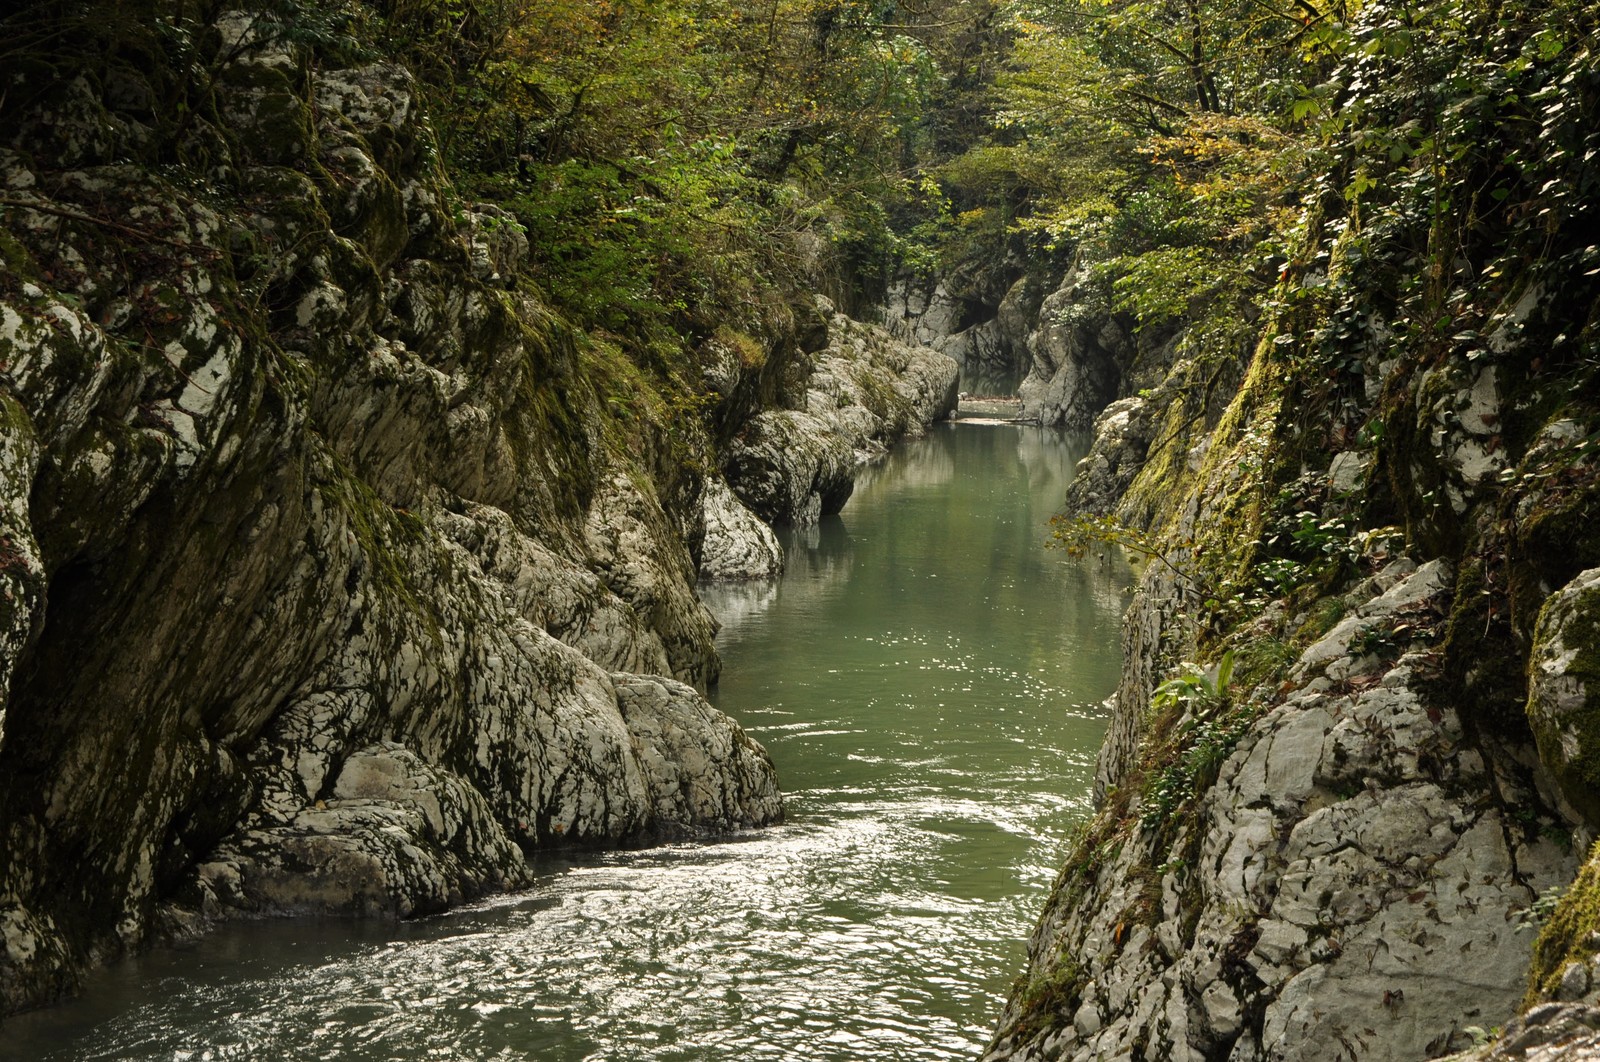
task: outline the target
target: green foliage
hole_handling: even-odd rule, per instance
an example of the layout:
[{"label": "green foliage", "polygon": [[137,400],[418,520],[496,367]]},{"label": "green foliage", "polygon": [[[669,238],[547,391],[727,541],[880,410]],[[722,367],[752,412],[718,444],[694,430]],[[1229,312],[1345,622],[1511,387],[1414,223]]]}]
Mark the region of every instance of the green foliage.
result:
[{"label": "green foliage", "polygon": [[1013,987],[1013,1002],[1021,1017],[1016,1028],[1019,1038],[1024,1039],[1042,1030],[1053,1027],[1071,1016],[1081,1003],[1083,989],[1088,981],[1088,974],[1072,955],[1060,955],[1048,971],[1030,980],[1019,980]]},{"label": "green foliage", "polygon": [[1158,247],[1139,255],[1123,256],[1109,260],[1103,267],[1114,276],[1115,308],[1132,315],[1142,327],[1187,320],[1195,308],[1228,274],[1220,254],[1206,247],[1170,247]]},{"label": "green foliage", "polygon": [[1192,547],[1192,543],[1159,543],[1148,534],[1122,524],[1116,517],[1108,515],[1081,515],[1075,516],[1059,513],[1049,518],[1050,537],[1046,544],[1048,548],[1060,549],[1073,559],[1082,559],[1093,550],[1114,547],[1125,550],[1145,559],[1159,563],[1174,575],[1185,587],[1194,588],[1197,581],[1192,573],[1180,567],[1176,558],[1179,550]]},{"label": "green foliage", "polygon": [[1154,760],[1162,765],[1147,776],[1139,824],[1147,829],[1157,829],[1167,823],[1175,811],[1215,782],[1220,766],[1244,735],[1261,709],[1253,703],[1229,710],[1230,692],[1235,666],[1235,651],[1225,651],[1212,671],[1188,662],[1178,665],[1178,673],[1154,688],[1150,705],[1150,729],[1156,733],[1175,716],[1181,716],[1180,727],[1167,738]]},{"label": "green foliage", "polygon": [[480,195],[511,203],[528,225],[550,294],[581,321],[625,334],[669,328],[696,336],[763,299],[790,297],[811,286],[878,284],[923,246],[890,216],[909,208],[921,215],[928,188],[910,173],[931,139],[929,101],[950,81],[951,45],[984,15],[960,0],[940,0],[914,11],[855,0],[770,0],[752,7],[713,0],[375,0],[391,38],[408,53],[433,97],[447,157]]},{"label": "green foliage", "polygon": [[1226,696],[1234,667],[1234,652],[1230,649],[1224,653],[1214,673],[1209,673],[1195,664],[1186,662],[1179,665],[1179,674],[1157,686],[1153,692],[1151,700],[1151,711],[1159,713],[1175,708],[1180,708],[1191,713],[1204,713],[1221,703]]},{"label": "green foliage", "polygon": [[1258,635],[1250,638],[1239,650],[1236,670],[1240,686],[1248,689],[1264,683],[1273,682],[1281,677],[1300,654],[1294,643],[1279,637]]},{"label": "green foliage", "polygon": [[[1593,384],[1585,353],[1600,256],[1591,236],[1600,182],[1588,160],[1599,150],[1600,60],[1590,43],[1600,25],[1600,11],[1591,4],[1558,2],[1532,12],[1461,0],[1367,5],[1326,45],[1338,64],[1297,106],[1319,141],[1314,199],[1328,212],[1311,254],[1288,270],[1295,282],[1281,293],[1286,307],[1309,326],[1299,334],[1279,337],[1285,359],[1324,381],[1306,394],[1303,405],[1337,414],[1361,406],[1362,378],[1379,358],[1395,359],[1408,371],[1452,356],[1466,362],[1497,363],[1505,381],[1552,374]],[[1434,548],[1447,548],[1462,532],[1435,482],[1407,483],[1413,467],[1403,451],[1426,444],[1412,425],[1392,417],[1366,439],[1381,451],[1395,453],[1408,530]],[[1547,315],[1522,321],[1514,307],[1537,284]]]},{"label": "green foliage", "polygon": [[1165,766],[1147,776],[1139,824],[1146,829],[1160,829],[1169,824],[1178,811],[1216,782],[1221,766],[1247,733],[1262,709],[1257,704],[1247,703],[1232,710],[1216,715],[1191,720],[1177,737],[1173,747],[1165,753]]}]

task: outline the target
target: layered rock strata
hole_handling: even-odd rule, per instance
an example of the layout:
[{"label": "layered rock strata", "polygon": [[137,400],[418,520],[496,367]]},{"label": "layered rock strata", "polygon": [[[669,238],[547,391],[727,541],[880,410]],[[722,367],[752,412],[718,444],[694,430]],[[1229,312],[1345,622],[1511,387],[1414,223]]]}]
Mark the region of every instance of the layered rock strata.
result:
[{"label": "layered rock strata", "polygon": [[933,350],[899,341],[882,328],[829,313],[828,345],[816,355],[798,408],[765,411],[753,417],[729,444],[724,470],[733,494],[763,522],[803,526],[840,511],[853,489],[855,470],[861,463],[882,454],[893,439],[922,433],[931,422],[947,418],[957,406],[959,369],[952,359]]},{"label": "layered rock strata", "polygon": [[157,88],[126,66],[55,84],[4,130],[0,296],[0,1010],[38,1004],[72,989],[84,968],[163,934],[197,929],[213,918],[306,910],[407,917],[529,881],[528,854],[543,848],[705,835],[777,821],[783,808],[767,753],[701,695],[716,675],[715,621],[693,594],[700,488],[649,433],[616,445],[583,364],[599,350],[563,328],[522,281],[528,242],[508,213],[453,205],[407,71],[384,63],[351,66],[266,31],[266,19],[235,12],[212,26],[215,110],[172,125],[156,110]]}]

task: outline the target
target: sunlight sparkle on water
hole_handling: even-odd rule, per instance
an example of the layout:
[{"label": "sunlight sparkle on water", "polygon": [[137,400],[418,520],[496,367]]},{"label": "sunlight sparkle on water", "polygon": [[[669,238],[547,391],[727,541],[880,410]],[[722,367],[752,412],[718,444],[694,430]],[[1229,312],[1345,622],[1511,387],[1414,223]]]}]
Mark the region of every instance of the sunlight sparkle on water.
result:
[{"label": "sunlight sparkle on water", "polygon": [[1075,567],[1042,548],[1046,524],[1079,454],[1059,436],[1036,428],[945,426],[866,471],[842,517],[788,539],[789,570],[779,586],[709,588],[705,597],[723,621],[724,676],[715,701],[769,747],[788,798],[788,824],[716,845],[683,845],[549,862],[532,892],[396,927],[310,922],[231,926],[188,951],[155,952],[98,975],[84,1000],[8,1023],[0,1058],[445,1060],[970,1060],[986,1042],[1074,823],[1083,812],[1103,724],[1097,706],[1117,681],[1116,629],[1125,574]]}]

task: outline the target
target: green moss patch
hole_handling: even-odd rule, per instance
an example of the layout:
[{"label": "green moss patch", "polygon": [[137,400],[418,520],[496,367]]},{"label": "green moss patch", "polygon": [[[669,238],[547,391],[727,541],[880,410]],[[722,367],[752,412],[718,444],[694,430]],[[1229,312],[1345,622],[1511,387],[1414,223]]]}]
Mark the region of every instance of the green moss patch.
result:
[{"label": "green moss patch", "polygon": [[1553,998],[1566,967],[1575,962],[1588,963],[1600,950],[1600,844],[1596,844],[1577,878],[1564,894],[1536,940],[1530,970],[1528,991],[1523,1003],[1524,1009]]}]

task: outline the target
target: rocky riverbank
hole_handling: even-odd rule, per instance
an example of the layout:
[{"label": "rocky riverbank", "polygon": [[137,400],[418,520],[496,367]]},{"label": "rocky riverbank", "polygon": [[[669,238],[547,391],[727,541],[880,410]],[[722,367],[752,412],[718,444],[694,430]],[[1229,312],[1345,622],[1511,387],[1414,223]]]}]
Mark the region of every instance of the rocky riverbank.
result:
[{"label": "rocky riverbank", "polygon": [[35,1005],[72,991],[86,967],[220,918],[294,912],[412,916],[527,882],[529,855],[559,845],[613,845],[716,833],[778,821],[783,805],[767,753],[702,697],[717,675],[716,622],[694,594],[695,577],[773,572],[768,520],[805,520],[843,504],[857,456],[946,413],[954,402],[954,364],[807,305],[795,305],[730,368],[709,343],[701,358],[727,378],[709,396],[731,447],[682,418],[605,336],[579,334],[551,314],[526,273],[527,238],[507,212],[457,201],[407,70],[265,31],[259,17],[237,12],[214,21],[213,111],[173,124],[158,112],[159,86],[123,63],[60,81],[8,120],[0,150],[0,406],[0,1011]]},{"label": "rocky riverbank", "polygon": [[[1124,628],[1124,670],[1098,766],[1098,810],[1060,876],[987,1059],[1400,1060],[1467,1051],[1489,1058],[1582,1058],[1593,1052],[1600,926],[1592,843],[1600,826],[1595,796],[1599,544],[1591,519],[1600,500],[1593,274],[1574,266],[1594,249],[1521,224],[1519,213],[1476,216],[1472,235],[1454,243],[1411,219],[1456,207],[1411,184],[1375,205],[1327,195],[1312,202],[1244,368],[1191,357],[1178,336],[1159,381],[1127,386],[1097,414],[1095,444],[1070,492],[1062,533],[1081,547],[1120,542],[1147,563]],[[1110,399],[1096,374],[1121,342],[1089,316],[1075,321],[1052,377]],[[1587,52],[1558,59],[1540,78],[1587,87],[1545,136],[1593,140],[1594,62]],[[1383,105],[1446,85],[1445,75],[1372,55],[1349,64]],[[1556,168],[1516,196],[1590,185],[1510,121],[1495,126],[1494,158],[1521,151]],[[1498,24],[1483,31],[1513,53],[1527,28]],[[1560,208],[1587,217],[1596,201],[1585,191]],[[1432,287],[1394,280],[1431,268]],[[1537,102],[1511,95],[1504,106],[1522,114]],[[1433,62],[1470,62],[1443,48]]]}]

